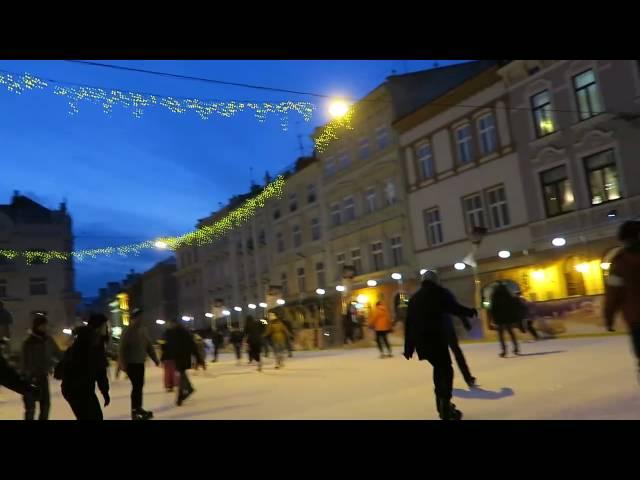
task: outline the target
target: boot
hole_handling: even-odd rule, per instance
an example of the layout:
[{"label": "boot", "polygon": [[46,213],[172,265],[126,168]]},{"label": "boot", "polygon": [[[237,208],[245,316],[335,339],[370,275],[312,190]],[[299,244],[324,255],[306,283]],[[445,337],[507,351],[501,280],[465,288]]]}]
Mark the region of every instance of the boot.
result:
[{"label": "boot", "polygon": [[443,399],[437,398],[437,407],[439,415],[442,420],[462,420],[462,412],[456,409],[456,406],[447,399]]},{"label": "boot", "polygon": [[502,351],[499,355],[501,358],[505,358],[506,356],[506,351]]},{"label": "boot", "polygon": [[469,388],[475,388],[477,385],[477,380],[475,377],[471,377],[465,380]]},{"label": "boot", "polygon": [[132,420],[140,421],[149,420],[153,417],[153,413],[149,411],[146,411],[142,409],[135,409],[137,410],[133,410],[131,414]]}]

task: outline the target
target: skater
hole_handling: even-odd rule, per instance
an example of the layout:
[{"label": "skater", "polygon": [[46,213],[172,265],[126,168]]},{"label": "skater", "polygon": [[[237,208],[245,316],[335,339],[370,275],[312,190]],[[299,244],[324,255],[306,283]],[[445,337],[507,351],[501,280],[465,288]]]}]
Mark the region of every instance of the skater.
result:
[{"label": "skater", "polygon": [[[380,354],[380,358],[393,357],[392,352],[390,344],[389,345],[388,335],[392,330],[393,324],[389,313],[385,305],[380,301],[378,301],[372,314],[368,325],[376,332],[376,341]],[[385,355],[383,348],[383,342],[387,352]]]},{"label": "skater", "polygon": [[355,322],[353,319],[353,314],[352,309],[350,304],[347,308],[347,311],[343,317],[344,340],[344,344],[355,343],[354,331],[355,329]]},{"label": "skater", "polygon": [[[202,337],[197,333],[194,332],[192,333],[198,354],[194,361],[193,366],[197,372],[201,366],[206,372],[206,360],[205,362],[206,354],[206,346]],[[197,360],[202,358],[202,361]]]},{"label": "skater", "polygon": [[214,363],[218,361],[219,349],[223,347],[224,341],[224,336],[218,328],[213,328],[211,332],[211,338],[213,350],[213,358],[210,362]]},{"label": "skater", "polygon": [[295,334],[292,323],[288,320],[285,318],[283,318],[282,321],[288,330],[289,331],[289,335],[287,337],[286,346],[288,353],[288,357],[291,358],[293,357],[293,344],[295,336]]},{"label": "skater", "polygon": [[420,360],[427,360],[433,367],[433,379],[435,387],[436,404],[439,415],[442,420],[458,420],[462,419],[462,413],[451,403],[454,373],[449,352],[449,314],[464,318],[477,316],[476,310],[459,305],[452,294],[447,290],[439,285],[439,280],[435,271],[429,271],[424,274],[421,287],[411,298],[408,305],[405,335],[404,357],[410,360],[416,351]]},{"label": "skater", "polygon": [[0,301],[0,355],[9,357],[9,352],[11,333],[11,326],[13,322],[13,318],[9,311],[5,309],[2,301]]},{"label": "skater", "polygon": [[46,316],[37,314],[33,319],[31,332],[22,345],[21,368],[23,376],[31,383],[37,386],[39,394],[36,396],[30,393],[24,394],[25,420],[34,420],[35,416],[36,402],[40,403],[38,420],[48,420],[50,407],[49,375],[55,363],[62,358],[62,353],[55,342],[47,333],[47,325],[48,321]]},{"label": "skater", "polygon": [[244,335],[247,339],[249,359],[249,364],[256,360],[258,367],[258,371],[262,371],[262,364],[260,356],[262,345],[262,339],[264,331],[263,325],[259,322],[255,320],[253,316],[247,316],[244,331]]},{"label": "skater", "polygon": [[103,414],[95,391],[96,383],[104,399],[104,407],[110,405],[109,383],[106,371],[108,361],[106,355],[105,346],[108,330],[107,325],[108,319],[103,314],[91,314],[87,325],[76,329],[76,337],[72,345],[67,349],[60,363],[56,366],[55,377],[62,380],[61,388],[63,396],[70,406],[77,420],[103,420]]},{"label": "skater", "polygon": [[625,245],[615,256],[612,261],[606,283],[604,312],[606,328],[610,331],[614,331],[615,314],[622,312],[624,320],[628,327],[632,345],[637,364],[639,382],[640,380],[640,277],[638,273],[640,269],[640,221],[627,221],[619,228],[618,239]]},{"label": "skater", "polygon": [[145,372],[145,360],[148,355],[156,366],[160,366],[155,349],[149,337],[148,332],[144,325],[140,310],[137,309],[132,312],[131,319],[131,324],[123,334],[120,341],[119,356],[119,363],[120,367],[127,375],[132,385],[131,396],[131,416],[132,420],[148,420],[153,418],[153,413],[143,409],[143,392]]},{"label": "skater", "polygon": [[507,351],[504,336],[505,331],[507,331],[513,343],[513,354],[520,355],[517,339],[513,330],[514,326],[518,326],[524,334],[524,306],[521,301],[511,293],[505,283],[499,281],[491,296],[491,303],[490,312],[493,322],[496,326],[501,346],[501,352],[499,356],[503,358],[507,355]]},{"label": "skater", "polygon": [[169,351],[165,340],[161,339],[159,342],[161,350],[161,360],[163,368],[163,383],[167,392],[173,392],[174,387],[178,386],[178,383],[175,365],[175,359]]},{"label": "skater", "polygon": [[284,367],[284,352],[286,348],[287,337],[291,335],[291,334],[282,320],[274,313],[269,313],[269,324],[265,333],[271,340],[271,344],[276,358],[276,364],[275,368],[279,369]]},{"label": "skater", "polygon": [[523,320],[525,328],[533,337],[535,341],[541,340],[541,338],[538,332],[534,326],[534,318],[531,314],[528,303],[520,293],[517,298],[521,302],[524,313],[524,318]]},{"label": "skater", "polygon": [[204,363],[204,359],[200,358],[195,342],[191,333],[175,319],[168,319],[167,328],[164,335],[168,357],[174,359],[176,369],[179,375],[179,385],[176,403],[180,407],[186,399],[195,392],[187,375],[187,370],[192,367],[192,358],[195,357],[199,363]]},{"label": "skater", "polygon": [[[457,334],[453,323],[453,319],[450,315],[448,320],[449,347],[454,356],[457,365],[465,381],[469,388],[473,388],[476,387],[477,380],[471,373],[464,355],[460,346]],[[461,320],[467,331],[471,331],[471,325],[466,317],[461,317]],[[453,301],[457,303],[457,302],[454,296]]]},{"label": "skater", "polygon": [[233,346],[236,358],[236,363],[238,366],[241,364],[242,352],[242,346],[244,339],[244,332],[238,328],[234,326],[231,330],[230,335],[230,342]]}]

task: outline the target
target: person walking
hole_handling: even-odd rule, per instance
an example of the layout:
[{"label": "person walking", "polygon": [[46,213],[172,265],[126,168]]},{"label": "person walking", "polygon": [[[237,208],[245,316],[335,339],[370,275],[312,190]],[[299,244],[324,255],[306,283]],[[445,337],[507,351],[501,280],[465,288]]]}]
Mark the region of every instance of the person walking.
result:
[{"label": "person walking", "polygon": [[50,407],[49,375],[55,363],[61,360],[63,354],[53,339],[48,335],[47,328],[48,320],[46,316],[38,314],[33,317],[32,326],[27,339],[23,342],[21,360],[21,373],[32,384],[37,385],[38,395],[34,395],[30,392],[24,395],[25,420],[34,420],[35,416],[36,403],[39,403],[39,420],[48,420]]},{"label": "person walking", "polygon": [[262,371],[262,362],[260,357],[262,346],[264,330],[263,326],[260,322],[256,321],[254,317],[249,315],[246,319],[244,334],[247,340],[249,359],[249,363],[256,361],[258,366],[258,371]]},{"label": "person walking", "polygon": [[458,420],[462,419],[462,413],[451,403],[454,374],[449,349],[450,338],[448,333],[449,315],[454,315],[463,318],[477,317],[477,310],[459,305],[453,295],[446,289],[439,285],[439,279],[435,271],[427,271],[423,277],[421,287],[409,300],[405,330],[404,356],[408,361],[416,352],[420,360],[427,360],[433,367],[433,379],[435,388],[436,406],[441,420]]},{"label": "person walking", "polygon": [[192,358],[195,357],[199,363],[204,363],[204,359],[200,358],[195,342],[191,333],[175,319],[172,318],[167,321],[167,328],[164,334],[164,339],[166,343],[166,347],[169,357],[175,361],[175,366],[179,376],[179,385],[176,402],[177,406],[181,406],[185,400],[195,392],[195,391],[187,375],[188,369],[192,368]]},{"label": "person walking", "polygon": [[513,328],[514,326],[518,326],[524,334],[524,305],[510,291],[504,282],[498,282],[491,295],[491,301],[490,312],[493,322],[496,326],[501,347],[501,353],[498,355],[503,358],[507,356],[507,351],[504,336],[505,331],[508,332],[513,344],[513,353],[519,356],[519,346]]},{"label": "person walking", "polygon": [[265,333],[265,335],[271,339],[271,343],[276,360],[276,364],[275,368],[279,369],[284,367],[284,352],[287,346],[287,337],[292,335],[282,320],[276,314],[271,312],[269,315],[269,324]]},{"label": "person walking", "polygon": [[604,308],[605,326],[610,331],[614,331],[615,316],[620,311],[627,326],[638,370],[638,378],[640,382],[640,221],[627,221],[619,228],[618,239],[625,245],[612,259],[606,284]]},{"label": "person walking", "polygon": [[163,337],[159,342],[161,350],[161,360],[163,368],[163,384],[167,392],[173,392],[174,387],[178,386],[177,373],[175,366],[175,359],[173,356],[173,352],[169,352],[166,341]]},{"label": "person walking", "polygon": [[[392,331],[393,325],[390,315],[385,305],[380,301],[378,301],[373,311],[368,325],[376,332],[376,341],[380,354],[380,358],[392,357],[392,350],[388,338],[388,334]],[[387,352],[385,355],[383,348],[383,343],[386,348]]]},{"label": "person walking", "polygon": [[145,360],[148,355],[158,368],[160,365],[155,349],[149,337],[148,332],[143,323],[142,313],[140,309],[135,309],[132,313],[130,326],[125,331],[122,336],[120,341],[119,360],[121,368],[127,375],[131,383],[132,388],[130,397],[131,399],[131,416],[132,420],[148,420],[153,418],[153,413],[143,409],[143,392],[145,373]]},{"label": "person walking", "polygon": [[13,323],[13,319],[11,313],[5,309],[4,304],[1,300],[0,303],[0,355],[8,356],[9,352],[10,345],[11,331],[11,327]]},{"label": "person walking", "polygon": [[214,327],[211,331],[211,338],[213,350],[213,357],[211,361],[213,363],[218,362],[219,350],[223,346],[224,342],[224,336],[218,327]]},{"label": "person walking", "polygon": [[107,325],[108,319],[103,314],[90,314],[87,325],[76,329],[76,337],[73,343],[66,351],[60,363],[56,366],[55,377],[62,380],[61,388],[63,396],[70,406],[77,420],[103,420],[103,414],[95,391],[96,383],[104,399],[104,407],[110,405],[109,384],[107,373],[107,361],[105,347],[108,330]]},{"label": "person walking", "polygon": [[231,329],[229,337],[229,340],[233,347],[236,358],[236,365],[241,365],[242,351],[242,346],[244,339],[245,334],[243,330],[238,327],[234,325]]}]

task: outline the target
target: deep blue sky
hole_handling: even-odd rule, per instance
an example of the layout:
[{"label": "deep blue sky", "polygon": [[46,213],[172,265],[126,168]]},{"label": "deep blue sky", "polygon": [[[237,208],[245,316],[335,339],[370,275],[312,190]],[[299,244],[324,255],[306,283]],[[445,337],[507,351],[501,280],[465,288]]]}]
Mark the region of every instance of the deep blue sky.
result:
[{"label": "deep blue sky", "polygon": [[[0,87],[0,203],[8,203],[14,189],[54,209],[66,197],[74,222],[77,248],[115,246],[165,235],[175,235],[191,230],[199,218],[205,217],[234,194],[246,192],[250,184],[250,166],[256,181],[261,181],[266,170],[275,172],[292,163],[299,154],[297,134],[302,134],[306,154],[310,154],[313,146],[308,134],[327,120],[326,105],[316,98],[180,80],[57,61],[13,61],[1,60],[0,70],[31,74],[52,79],[118,89],[187,97],[251,100],[305,100],[315,103],[318,109],[308,124],[295,115],[291,117],[289,131],[283,132],[276,117],[261,125],[249,113],[229,119],[214,118],[204,121],[192,113],[177,115],[158,108],[148,109],[141,120],[134,118],[129,111],[116,107],[112,115],[105,115],[100,107],[84,103],[76,116],[69,116],[67,101],[47,91],[16,95]],[[108,61],[102,62],[161,71],[334,95],[361,97],[381,83],[387,75],[431,68],[435,61],[297,61]],[[150,252],[139,257],[90,260],[77,264],[77,288],[84,296],[93,296],[108,280],[119,280],[132,268],[143,271],[165,257],[158,252]],[[437,60],[440,67],[459,61]]]}]

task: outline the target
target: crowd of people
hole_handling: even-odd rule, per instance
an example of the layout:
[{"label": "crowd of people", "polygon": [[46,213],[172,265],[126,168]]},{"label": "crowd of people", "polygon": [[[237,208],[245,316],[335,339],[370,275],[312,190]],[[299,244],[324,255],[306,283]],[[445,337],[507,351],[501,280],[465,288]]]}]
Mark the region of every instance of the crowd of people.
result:
[{"label": "crowd of people", "polygon": [[[91,313],[84,325],[75,329],[72,343],[63,353],[48,332],[48,320],[44,314],[35,314],[30,331],[23,343],[18,368],[11,366],[5,358],[4,349],[10,336],[11,317],[0,301],[0,345],[4,346],[0,359],[0,384],[23,396],[26,421],[35,419],[37,406],[39,420],[48,420],[51,402],[49,379],[51,372],[61,383],[62,395],[78,420],[103,420],[102,408],[96,393],[96,386],[102,397],[105,408],[110,404],[108,371],[110,336],[107,316]],[[436,408],[441,420],[461,420],[462,412],[451,402],[454,376],[450,349],[466,383],[472,389],[478,380],[473,376],[460,346],[452,318],[457,316],[468,331],[472,328],[471,319],[477,318],[478,310],[459,304],[452,292],[442,286],[437,271],[429,270],[422,275],[421,288],[409,299],[405,324],[404,358],[411,359],[414,354],[432,364]],[[140,310],[133,310],[131,323],[121,337],[116,357],[118,368],[126,374],[131,384],[131,419],[146,420],[153,418],[153,413],[143,408],[143,395],[147,357],[164,370],[164,386],[170,393],[177,387],[176,406],[180,405],[195,392],[188,376],[188,369],[207,366],[203,339],[175,319],[170,319],[159,343],[161,352],[159,357],[143,322]],[[623,246],[613,259],[606,282],[604,316],[606,329],[613,331],[616,313],[621,312],[628,327],[640,375],[640,221],[630,221],[622,225],[618,234]],[[236,325],[225,331],[214,326],[209,333],[212,345],[212,362],[218,361],[219,350],[228,336],[239,365],[242,360],[242,346],[246,341],[249,365],[255,363],[260,372],[263,366],[262,358],[273,351],[276,369],[283,369],[285,356],[292,356],[294,332],[291,324],[274,312],[269,312],[267,320],[247,316],[243,330]],[[499,280],[492,290],[488,310],[492,327],[497,331],[500,347],[499,357],[509,356],[504,337],[508,333],[513,345],[512,354],[521,354],[514,328],[540,338],[533,325],[527,302],[505,282]],[[392,350],[388,337],[395,324],[383,302],[378,301],[369,318],[369,327],[374,331],[381,358],[392,357]],[[348,311],[343,321],[351,327],[345,330],[345,341],[354,341],[352,312]]]}]

